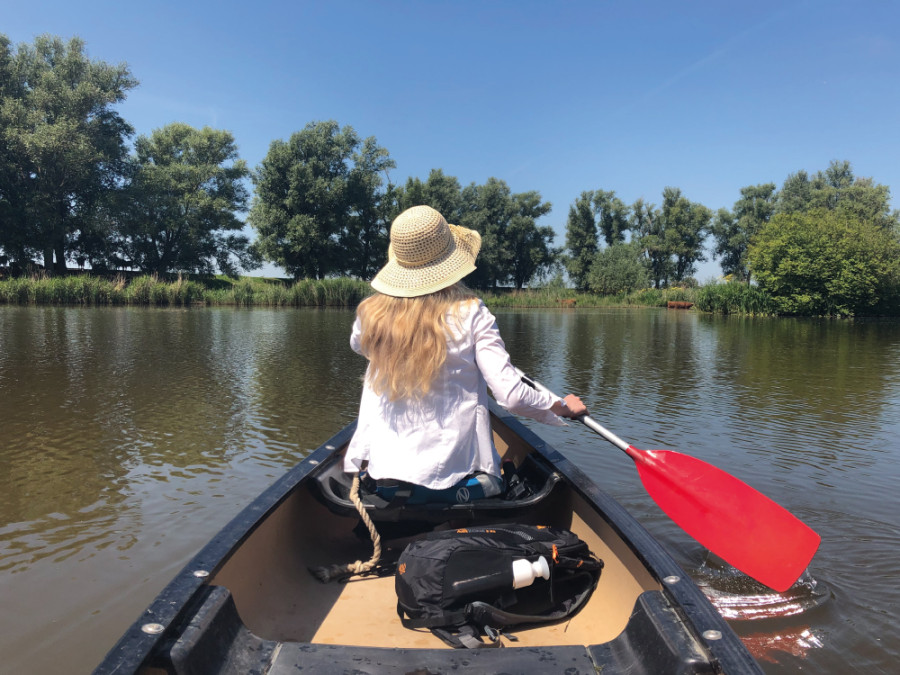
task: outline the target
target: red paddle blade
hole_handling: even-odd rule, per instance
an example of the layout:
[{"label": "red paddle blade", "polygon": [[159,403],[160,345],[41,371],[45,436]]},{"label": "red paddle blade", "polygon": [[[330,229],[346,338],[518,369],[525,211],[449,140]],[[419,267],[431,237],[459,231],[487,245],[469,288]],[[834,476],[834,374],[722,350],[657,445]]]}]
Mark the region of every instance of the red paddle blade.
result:
[{"label": "red paddle blade", "polygon": [[635,461],[642,483],[659,507],[678,525],[701,544],[736,568],[778,592],[786,591],[807,568],[820,543],[820,536],[783,507],[728,473],[691,456],[668,450],[641,450],[630,445],[626,451]]}]

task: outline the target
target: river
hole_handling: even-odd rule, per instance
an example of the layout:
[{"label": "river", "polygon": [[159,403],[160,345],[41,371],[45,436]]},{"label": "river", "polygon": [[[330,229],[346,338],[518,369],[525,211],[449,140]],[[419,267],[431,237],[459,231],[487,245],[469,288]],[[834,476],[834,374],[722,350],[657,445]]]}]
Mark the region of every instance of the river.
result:
[{"label": "river", "polygon": [[[346,310],[69,308],[0,306],[0,673],[89,672],[161,588],[213,534],[274,479],[355,417],[364,362],[346,344],[354,314]],[[823,537],[821,546],[802,582],[784,596],[772,594],[721,565],[667,520],[643,490],[631,460],[577,424],[554,429],[528,422],[637,516],[703,587],[769,673],[894,673],[900,660],[900,635],[894,628],[900,604],[900,530],[896,483],[900,474],[900,322],[714,317],[680,310],[580,310],[497,311],[498,322],[515,363],[558,393],[580,393],[599,422],[640,448],[668,448],[692,454],[738,477],[790,509]]]}]

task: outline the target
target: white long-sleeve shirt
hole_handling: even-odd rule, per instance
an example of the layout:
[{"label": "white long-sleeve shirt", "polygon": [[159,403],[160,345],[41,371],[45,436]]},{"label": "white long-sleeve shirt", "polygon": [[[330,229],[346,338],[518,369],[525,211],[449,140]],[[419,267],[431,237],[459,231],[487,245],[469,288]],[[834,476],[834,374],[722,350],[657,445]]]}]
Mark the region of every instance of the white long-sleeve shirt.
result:
[{"label": "white long-sleeve shirt", "polygon": [[[457,339],[448,341],[447,357],[428,394],[418,401],[406,399],[390,402],[386,395],[378,395],[364,382],[357,429],[345,454],[344,471],[357,472],[363,461],[368,460],[368,472],[373,478],[402,480],[432,489],[447,489],[477,470],[500,477],[500,460],[492,441],[488,404],[488,386],[497,402],[512,412],[552,425],[565,425],[563,421],[549,410],[558,399],[524,384],[512,365],[493,315],[480,300],[460,309],[461,334],[457,335],[457,324],[452,318],[447,322]],[[360,354],[361,323],[357,317],[350,340],[351,347]]]}]

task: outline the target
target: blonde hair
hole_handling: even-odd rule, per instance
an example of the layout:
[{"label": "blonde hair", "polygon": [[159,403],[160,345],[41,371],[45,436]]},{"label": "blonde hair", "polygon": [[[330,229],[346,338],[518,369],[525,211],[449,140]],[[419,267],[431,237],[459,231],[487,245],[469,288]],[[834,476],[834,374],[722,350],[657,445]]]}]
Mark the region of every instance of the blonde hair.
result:
[{"label": "blonde hair", "polygon": [[386,395],[391,402],[401,399],[420,399],[429,392],[436,377],[446,358],[448,341],[454,339],[447,318],[452,317],[460,328],[460,310],[475,299],[474,294],[460,282],[449,287],[430,294],[408,298],[395,297],[377,293],[362,302],[356,311],[361,325],[361,350],[370,363],[367,375],[368,384],[377,395]]}]

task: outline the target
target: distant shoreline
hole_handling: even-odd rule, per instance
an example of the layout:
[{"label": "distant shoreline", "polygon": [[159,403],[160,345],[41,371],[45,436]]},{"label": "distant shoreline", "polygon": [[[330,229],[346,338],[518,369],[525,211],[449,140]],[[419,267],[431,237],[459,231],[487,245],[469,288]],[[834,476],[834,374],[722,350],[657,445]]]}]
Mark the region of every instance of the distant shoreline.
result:
[{"label": "distant shoreline", "polygon": [[[90,307],[95,306],[171,307],[355,307],[373,291],[368,283],[359,279],[343,278],[290,280],[277,278],[211,276],[196,275],[161,277],[122,272],[113,276],[77,273],[51,277],[41,276],[0,278],[0,304],[27,306],[45,305]],[[754,286],[731,282],[691,288],[646,289],[606,296],[578,292],[572,289],[552,285],[540,288],[519,290],[507,289],[476,291],[489,308],[553,309],[574,310],[581,308],[645,307],[755,316],[778,316],[779,312],[771,298]]]}]

